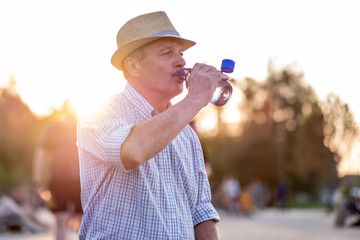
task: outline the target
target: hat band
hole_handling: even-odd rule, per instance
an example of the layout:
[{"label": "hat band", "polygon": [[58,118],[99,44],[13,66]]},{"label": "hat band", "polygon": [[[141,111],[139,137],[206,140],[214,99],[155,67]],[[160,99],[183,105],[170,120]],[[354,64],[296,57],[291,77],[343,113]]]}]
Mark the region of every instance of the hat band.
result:
[{"label": "hat band", "polygon": [[164,30],[166,31],[162,31],[151,35],[149,36],[152,37],[165,36],[172,35],[180,37],[180,35],[177,31],[169,30]]}]

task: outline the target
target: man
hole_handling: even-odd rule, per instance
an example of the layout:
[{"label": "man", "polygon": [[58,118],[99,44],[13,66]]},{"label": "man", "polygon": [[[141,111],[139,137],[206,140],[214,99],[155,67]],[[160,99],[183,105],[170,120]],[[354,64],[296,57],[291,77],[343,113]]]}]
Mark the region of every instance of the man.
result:
[{"label": "man", "polygon": [[78,150],[76,146],[76,117],[69,109],[68,102],[65,102],[61,111],[58,116],[58,120],[50,122],[45,128],[40,139],[39,144],[35,152],[34,158],[33,179],[38,192],[46,189],[50,191],[51,195],[51,200],[46,202],[50,210],[54,213],[56,221],[56,229],[55,234],[57,240],[61,240],[68,239],[67,236],[68,227],[70,222],[79,223],[82,216],[82,211],[80,197],[80,186],[79,165]]},{"label": "man", "polygon": [[218,81],[229,78],[213,67],[203,64],[196,64],[189,79],[189,93],[180,103],[173,105],[169,101],[183,91],[183,81],[178,78],[178,73],[185,65],[182,53],[196,43],[180,36],[164,12],[155,12],[136,17],[127,22],[119,31],[117,37],[118,48],[110,62],[123,73],[128,82],[122,94],[113,97],[102,111],[91,117],[82,119],[78,125],[78,145],[80,160],[82,199],[84,214],[79,234],[79,239],[218,239],[215,223],[219,221],[219,216],[210,202],[211,194],[200,144],[195,133],[188,124],[202,108],[209,103]]}]

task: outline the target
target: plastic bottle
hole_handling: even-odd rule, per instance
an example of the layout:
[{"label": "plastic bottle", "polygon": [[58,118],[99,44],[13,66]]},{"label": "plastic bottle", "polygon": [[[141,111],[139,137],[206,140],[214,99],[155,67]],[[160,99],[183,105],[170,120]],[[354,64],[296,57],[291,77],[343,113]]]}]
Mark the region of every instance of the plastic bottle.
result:
[{"label": "plastic bottle", "polygon": [[[217,106],[222,106],[226,104],[230,99],[232,95],[232,91],[233,91],[231,83],[226,80],[219,80],[218,85],[215,90],[212,99],[209,101],[213,104]],[[221,72],[228,73],[232,73],[234,69],[235,65],[235,61],[228,59],[223,59],[221,67]],[[184,68],[180,70],[179,74],[179,78],[185,81],[187,81],[191,74],[191,68]]]}]

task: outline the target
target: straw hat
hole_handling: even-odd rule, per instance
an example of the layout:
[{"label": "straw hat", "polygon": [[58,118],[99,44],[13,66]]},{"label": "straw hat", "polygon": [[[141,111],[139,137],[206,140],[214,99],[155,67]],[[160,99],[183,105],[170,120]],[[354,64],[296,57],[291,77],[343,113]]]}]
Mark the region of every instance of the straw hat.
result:
[{"label": "straw hat", "polygon": [[121,64],[125,57],[132,52],[138,48],[146,44],[161,38],[167,37],[171,37],[175,38],[182,39],[184,51],[189,48],[195,45],[196,43],[192,41],[182,38],[176,30],[168,17],[165,12],[160,11],[146,14],[138,16],[130,20],[123,25],[119,31],[117,35],[117,44],[118,48],[113,55],[111,59],[111,64],[121,71]]}]

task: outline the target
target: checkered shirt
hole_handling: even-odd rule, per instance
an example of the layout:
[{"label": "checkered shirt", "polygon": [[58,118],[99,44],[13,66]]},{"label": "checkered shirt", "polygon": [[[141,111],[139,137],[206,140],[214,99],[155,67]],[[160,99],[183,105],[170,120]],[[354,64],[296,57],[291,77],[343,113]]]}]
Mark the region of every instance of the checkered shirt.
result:
[{"label": "checkered shirt", "polygon": [[81,194],[84,213],[79,234],[80,240],[89,239],[194,239],[194,226],[201,222],[212,219],[219,222],[219,216],[211,203],[211,194],[209,184],[205,170],[203,155],[200,143],[195,133],[188,124],[169,145],[154,157],[134,170],[126,170],[121,160],[120,149],[133,126],[158,114],[156,110],[137,92],[128,84],[122,93],[111,98],[105,108],[97,114],[82,118],[78,124],[78,147],[80,160]]}]

